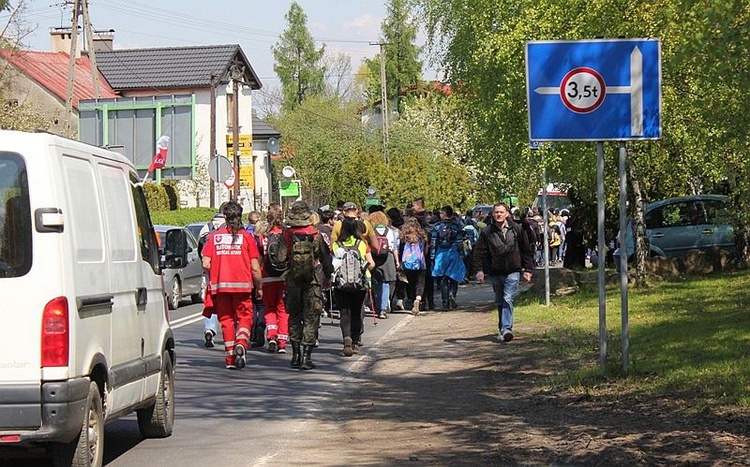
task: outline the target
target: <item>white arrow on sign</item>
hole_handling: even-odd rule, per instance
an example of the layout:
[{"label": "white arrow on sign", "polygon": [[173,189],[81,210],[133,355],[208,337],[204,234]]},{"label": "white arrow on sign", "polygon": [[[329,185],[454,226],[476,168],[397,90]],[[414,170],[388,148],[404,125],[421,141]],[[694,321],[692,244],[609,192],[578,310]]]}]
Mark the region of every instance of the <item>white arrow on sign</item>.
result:
[{"label": "white arrow on sign", "polygon": [[[631,53],[630,58],[630,86],[608,86],[603,90],[608,94],[630,94],[631,98],[631,136],[643,136],[643,62],[641,50],[636,46]],[[561,96],[567,83],[562,82],[560,86],[541,86],[534,89],[534,92],[541,95],[559,95]]]}]

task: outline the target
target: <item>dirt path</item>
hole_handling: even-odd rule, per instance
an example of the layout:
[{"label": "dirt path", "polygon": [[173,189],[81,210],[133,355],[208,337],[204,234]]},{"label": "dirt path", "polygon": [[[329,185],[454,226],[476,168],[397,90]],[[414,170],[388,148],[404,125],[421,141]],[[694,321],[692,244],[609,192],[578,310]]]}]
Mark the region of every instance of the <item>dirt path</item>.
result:
[{"label": "dirt path", "polygon": [[615,394],[597,398],[571,393],[543,392],[540,383],[555,370],[555,361],[540,359],[533,337],[525,337],[523,325],[516,328],[517,339],[508,345],[495,342],[496,316],[483,309],[432,313],[407,319],[376,347],[368,349],[368,360],[342,382],[343,390],[336,397],[341,403],[336,407],[325,407],[318,416],[303,423],[289,448],[289,464],[302,463],[309,465],[402,465],[407,463],[438,465],[515,465],[519,464],[570,465],[750,465],[750,418],[730,420],[714,414],[686,415],[681,402],[644,396],[624,398]]}]

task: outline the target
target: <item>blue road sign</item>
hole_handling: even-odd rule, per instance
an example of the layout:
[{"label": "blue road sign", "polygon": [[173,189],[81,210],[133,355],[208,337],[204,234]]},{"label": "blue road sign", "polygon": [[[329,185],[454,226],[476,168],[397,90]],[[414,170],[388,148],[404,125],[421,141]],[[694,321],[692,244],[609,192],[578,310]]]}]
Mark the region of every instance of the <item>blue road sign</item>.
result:
[{"label": "blue road sign", "polygon": [[530,141],[587,141],[660,139],[661,135],[661,80],[660,41],[656,39],[614,39],[581,41],[530,41],[526,43],[526,78]]}]

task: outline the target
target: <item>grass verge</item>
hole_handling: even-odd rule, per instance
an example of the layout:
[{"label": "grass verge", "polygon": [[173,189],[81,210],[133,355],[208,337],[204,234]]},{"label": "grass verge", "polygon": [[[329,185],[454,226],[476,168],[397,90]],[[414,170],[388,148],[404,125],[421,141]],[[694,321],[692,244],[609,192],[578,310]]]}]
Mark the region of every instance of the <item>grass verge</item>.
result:
[{"label": "grass verge", "polygon": [[517,300],[516,324],[541,345],[543,356],[554,361],[559,371],[547,383],[550,387],[584,392],[589,394],[617,392],[622,395],[667,395],[686,399],[696,411],[709,407],[747,411],[750,407],[750,274],[743,272],[660,283],[646,289],[628,289],[629,352],[630,360],[627,373],[622,370],[621,331],[621,297],[619,286],[606,287],[607,364],[605,374],[601,375],[599,363],[599,296],[596,284],[583,286],[580,292],[571,296],[554,298],[552,306],[547,307],[535,296],[529,293],[523,295]]}]

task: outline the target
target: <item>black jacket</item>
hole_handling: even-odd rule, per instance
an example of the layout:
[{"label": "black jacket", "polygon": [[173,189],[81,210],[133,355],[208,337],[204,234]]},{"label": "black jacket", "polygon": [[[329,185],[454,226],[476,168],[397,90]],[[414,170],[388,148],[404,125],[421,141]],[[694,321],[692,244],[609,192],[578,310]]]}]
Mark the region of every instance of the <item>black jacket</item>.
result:
[{"label": "black jacket", "polygon": [[510,228],[503,241],[501,230],[494,221],[482,230],[472,253],[473,266],[475,271],[482,271],[488,275],[505,275],[522,270],[532,272],[534,265],[534,248],[530,243],[528,237],[520,225],[508,218],[506,221]]}]

